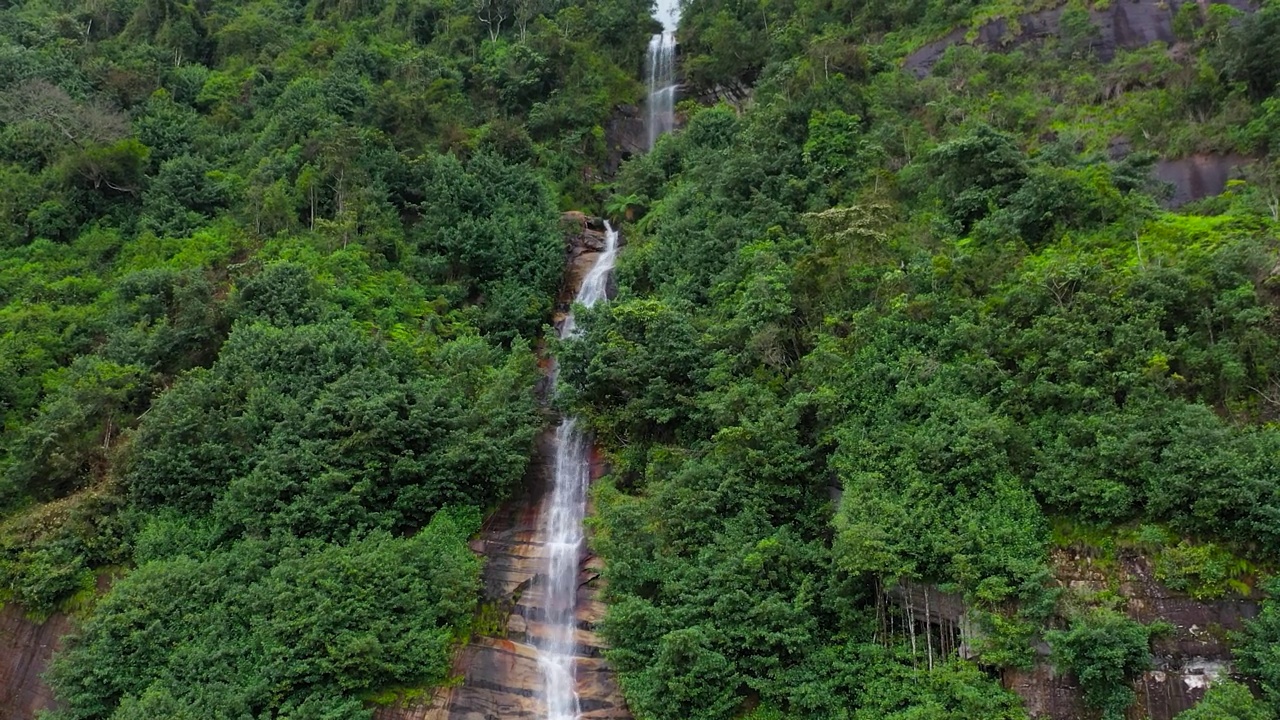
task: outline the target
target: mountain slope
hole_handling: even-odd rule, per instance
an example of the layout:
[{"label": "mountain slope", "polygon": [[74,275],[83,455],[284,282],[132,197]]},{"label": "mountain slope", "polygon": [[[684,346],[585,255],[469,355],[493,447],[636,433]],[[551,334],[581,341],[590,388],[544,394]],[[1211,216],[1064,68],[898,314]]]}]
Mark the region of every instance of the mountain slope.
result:
[{"label": "mountain slope", "polygon": [[[643,213],[628,229],[617,302],[584,318],[584,342],[562,350],[572,407],[590,417],[612,452],[615,472],[599,490],[598,548],[608,563],[610,653],[636,715],[644,718],[797,717],[1022,717],[1026,711],[996,682],[1001,676],[1032,700],[1062,688],[1064,702],[1027,708],[1056,716],[1169,717],[1209,692],[1254,717],[1278,699],[1237,694],[1218,666],[1190,669],[1197,627],[1166,625],[1148,609],[1154,596],[1210,601],[1179,619],[1214,616],[1217,600],[1252,614],[1277,550],[1273,387],[1277,336],[1274,162],[1270,158],[1279,8],[1249,14],[1227,5],[949,3],[749,4],[707,1],[687,3],[681,20],[682,63],[689,89],[750,97],[737,108],[685,106],[686,127],[622,170],[617,201]],[[1256,159],[1225,195],[1169,213],[1154,165],[1190,153],[1234,153]],[[1153,653],[1196,686],[1168,703],[1133,706]],[[1259,623],[1237,641],[1238,666],[1270,688],[1272,631]],[[1048,678],[1051,666],[1072,680],[1048,689],[1026,677]],[[1120,19],[1151,19],[1148,35]]]}]

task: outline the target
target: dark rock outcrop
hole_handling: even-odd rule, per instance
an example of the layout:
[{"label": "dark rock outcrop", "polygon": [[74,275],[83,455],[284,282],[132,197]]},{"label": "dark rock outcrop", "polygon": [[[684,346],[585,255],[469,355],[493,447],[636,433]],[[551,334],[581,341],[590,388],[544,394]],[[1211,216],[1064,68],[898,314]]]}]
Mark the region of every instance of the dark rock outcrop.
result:
[{"label": "dark rock outcrop", "polygon": [[[1148,624],[1159,619],[1172,625],[1172,632],[1153,641],[1153,667],[1134,682],[1136,701],[1126,715],[1131,719],[1169,720],[1199,702],[1212,682],[1231,673],[1231,652],[1226,640],[1228,633],[1242,629],[1244,620],[1258,613],[1258,598],[1228,598],[1203,602],[1169,589],[1155,579],[1149,560],[1138,554],[1120,557],[1119,568],[1100,570],[1087,558],[1062,552],[1056,560],[1058,584],[1077,593],[1103,592],[1119,581],[1118,591],[1125,601],[1125,611],[1137,621]],[[1067,720],[1089,716],[1083,709],[1079,688],[1073,676],[1056,673],[1046,661],[1029,671],[1007,671],[1003,683],[1022,697],[1031,717]]]},{"label": "dark rock outcrop", "polygon": [[617,107],[605,126],[605,140],[608,153],[603,170],[606,175],[611,177],[615,175],[622,162],[634,156],[642,154],[648,150],[648,133],[645,116],[641,108],[633,105],[624,105]]},{"label": "dark rock outcrop", "polygon": [[[1083,596],[1117,589],[1129,617],[1146,624],[1161,620],[1171,625],[1171,633],[1153,640],[1153,666],[1133,683],[1136,700],[1126,716],[1131,720],[1169,720],[1199,702],[1210,684],[1231,673],[1231,651],[1226,637],[1243,628],[1244,621],[1258,614],[1258,597],[1235,597],[1204,601],[1171,590],[1155,579],[1150,561],[1138,554],[1121,555],[1116,567],[1099,565],[1086,555],[1063,551],[1054,555],[1055,581],[1065,592]],[[919,651],[950,646],[965,658],[975,631],[967,622],[964,600],[929,585],[907,582],[887,589],[883,596],[897,608],[898,626],[888,628],[900,637],[914,636]],[[1030,717],[1053,720],[1073,720],[1094,716],[1083,704],[1079,683],[1070,674],[1058,673],[1047,658],[1049,647],[1042,642],[1037,649],[1041,659],[1029,670],[1007,669],[1002,674],[1003,685],[1021,696]]]},{"label": "dark rock outcrop", "polygon": [[[1115,0],[1104,10],[1089,11],[1090,19],[1097,31],[1093,50],[1101,60],[1109,61],[1121,50],[1136,49],[1155,42],[1172,43],[1176,40],[1173,28],[1173,19],[1181,5],[1198,0]],[[1052,37],[1059,37],[1063,31],[1061,21],[1065,6],[1028,13],[1014,19],[1002,18],[993,20],[972,31],[964,28],[956,29],[945,36],[920,48],[907,57],[904,66],[918,77],[926,77],[949,47],[967,42],[992,50],[1007,50]],[[1216,0],[1213,4],[1226,4],[1246,12],[1256,10],[1255,4],[1249,0]]]},{"label": "dark rock outcrop", "polygon": [[1159,161],[1154,169],[1156,178],[1173,186],[1173,194],[1165,201],[1168,207],[1177,207],[1198,200],[1219,195],[1241,167],[1253,160],[1243,155],[1231,154],[1197,154],[1182,158]]}]

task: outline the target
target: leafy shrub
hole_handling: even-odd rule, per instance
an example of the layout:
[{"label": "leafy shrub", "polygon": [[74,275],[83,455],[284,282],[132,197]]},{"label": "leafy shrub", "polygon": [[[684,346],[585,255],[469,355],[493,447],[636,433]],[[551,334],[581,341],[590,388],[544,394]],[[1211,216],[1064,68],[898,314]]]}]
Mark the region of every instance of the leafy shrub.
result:
[{"label": "leafy shrub", "polygon": [[478,589],[479,562],[465,542],[478,527],[478,512],[438,513],[428,527],[407,539],[378,533],[345,546],[326,546],[287,539],[247,540],[201,558],[182,556],[150,562],[121,579],[69,642],[52,667],[50,681],[66,705],[52,715],[60,720],[146,717],[148,712],[164,712],[166,717],[208,717],[267,714],[276,717],[369,717],[357,697],[386,685],[442,682],[450,665],[450,644],[470,619]]},{"label": "leafy shrub", "polygon": [[[1263,601],[1259,615],[1246,623],[1245,629],[1234,652],[1240,670],[1256,680],[1272,713],[1280,713],[1280,608],[1274,599]],[[1271,599],[1280,593],[1280,582],[1273,580],[1264,587]]]},{"label": "leafy shrub", "polygon": [[1055,665],[1061,670],[1070,672],[1078,678],[1086,705],[1101,711],[1104,720],[1121,720],[1135,697],[1131,683],[1150,663],[1149,641],[1152,635],[1165,629],[1160,625],[1144,626],[1115,611],[1097,608],[1073,620],[1069,629],[1047,632],[1045,638],[1052,648]]},{"label": "leafy shrub", "polygon": [[1176,720],[1269,720],[1275,716],[1260,702],[1254,696],[1247,686],[1229,680],[1221,679],[1215,681],[1209,688],[1204,697],[1198,704],[1176,716]]}]

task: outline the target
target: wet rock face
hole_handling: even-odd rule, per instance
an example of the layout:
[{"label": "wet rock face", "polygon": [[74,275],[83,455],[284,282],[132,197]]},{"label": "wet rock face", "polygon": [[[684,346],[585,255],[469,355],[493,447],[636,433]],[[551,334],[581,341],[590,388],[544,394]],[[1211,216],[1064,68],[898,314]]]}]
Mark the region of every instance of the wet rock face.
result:
[{"label": "wet rock face", "polygon": [[[1136,701],[1126,715],[1131,719],[1169,720],[1200,701],[1210,683],[1230,672],[1231,651],[1226,639],[1229,633],[1243,629],[1243,621],[1258,614],[1258,598],[1233,597],[1203,602],[1169,589],[1156,580],[1148,559],[1137,554],[1119,557],[1119,568],[1101,571],[1088,558],[1061,552],[1055,559],[1058,584],[1076,591],[1101,592],[1119,579],[1118,593],[1125,599],[1125,612],[1144,625],[1161,620],[1173,626],[1169,635],[1153,641],[1153,667],[1134,683]],[[1067,720],[1083,717],[1078,685],[1073,677],[1057,674],[1046,661],[1027,672],[1013,671],[1005,673],[1004,684],[1022,696],[1031,717]]]},{"label": "wet rock face", "polygon": [[1021,697],[1030,718],[1056,718],[1071,719],[1092,717],[1083,703],[1081,691],[1074,678],[1068,675],[1056,673],[1051,665],[1038,664],[1030,670],[1006,670],[1002,677],[1002,685]]},{"label": "wet rock face", "polygon": [[1251,161],[1248,157],[1232,154],[1199,154],[1173,160],[1163,160],[1157,163],[1155,169],[1156,178],[1173,186],[1173,194],[1166,202],[1167,207],[1178,207],[1194,201],[1221,194],[1229,181],[1236,176],[1238,169]]},{"label": "wet rock face", "polygon": [[[1152,668],[1134,682],[1136,701],[1127,714],[1128,720],[1169,720],[1199,702],[1212,682],[1231,673],[1231,653],[1227,638],[1258,613],[1260,597],[1231,597],[1204,602],[1171,590],[1155,579],[1151,563],[1140,554],[1121,555],[1117,567],[1102,567],[1086,556],[1061,550],[1054,557],[1055,581],[1064,591],[1083,594],[1098,593],[1115,588],[1124,600],[1124,609],[1131,618],[1146,624],[1162,620],[1173,627],[1170,633],[1153,641]],[[1047,657],[1050,648],[1043,644],[1037,649],[1041,659],[1029,670],[1007,669],[1002,674],[1003,685],[1020,696],[1031,718],[1052,720],[1075,720],[1097,716],[1083,705],[1081,689],[1073,675],[1057,673]],[[918,643],[930,633],[935,638],[957,637],[956,650],[963,655],[967,645],[964,601],[958,596],[939,592],[936,587],[906,582],[885,591],[886,598],[897,606],[902,617],[913,617]]]},{"label": "wet rock face", "polygon": [[594,264],[599,254],[604,249],[606,241],[604,219],[587,216],[580,212],[567,212],[562,215],[561,224],[566,236],[567,249],[565,278],[557,302],[557,314],[554,320],[557,326],[569,308],[584,277]]},{"label": "wet rock face", "polygon": [[[1173,43],[1176,39],[1173,29],[1173,19],[1181,5],[1199,0],[1114,0],[1107,9],[1090,11],[1090,20],[1097,30],[1097,38],[1093,49],[1100,60],[1109,61],[1121,50],[1138,49],[1154,42]],[[972,43],[993,50],[1006,50],[1062,34],[1061,21],[1064,7],[1028,13],[1017,18],[1015,22],[1002,18],[987,23],[975,30]],[[912,53],[905,61],[905,67],[920,78],[927,76],[949,47],[968,42],[969,29],[960,28]],[[1250,0],[1218,0],[1209,4],[1226,4],[1245,12],[1256,11],[1256,4]]]},{"label": "wet rock face", "polygon": [[52,710],[55,706],[53,695],[41,678],[54,651],[60,646],[62,638],[70,631],[70,620],[65,616],[57,614],[44,623],[34,623],[27,619],[16,605],[9,605],[0,610],[0,720],[32,720],[40,710]]},{"label": "wet rock face", "polygon": [[[544,632],[542,606],[544,549],[537,539],[539,512],[553,456],[548,431],[539,442],[539,464],[543,470],[531,481],[523,496],[510,501],[491,517],[472,547],[486,558],[483,580],[484,603],[509,610],[499,637],[475,637],[455,658],[454,675],[462,681],[440,690],[431,699],[378,709],[375,720],[540,720],[547,716],[542,696],[543,681],[534,642]],[[596,596],[599,590],[599,560],[592,556],[584,557],[579,578],[576,678],[583,720],[630,720],[632,716],[626,708],[613,673],[603,657],[603,643],[595,631],[606,610]],[[598,466],[593,468],[593,478],[600,474]]]},{"label": "wet rock face", "polygon": [[[553,430],[545,430],[538,439],[534,464],[524,490],[492,515],[471,547],[486,560],[482,578],[482,602],[503,618],[493,636],[477,636],[455,656],[453,674],[459,681],[437,691],[433,698],[381,708],[375,713],[375,720],[540,720],[546,717],[542,675],[535,643],[545,632],[543,604],[545,549],[538,537],[540,511],[554,473]],[[599,599],[601,560],[587,553],[580,563],[577,603],[576,680],[583,720],[631,720],[612,669],[604,659],[604,643],[596,632],[606,609]],[[581,279],[605,244],[603,220],[568,212],[562,218],[567,240],[567,273],[559,309],[566,313]],[[603,462],[593,453],[591,479],[603,475]]]},{"label": "wet rock face", "polygon": [[644,114],[641,108],[633,105],[624,105],[617,108],[606,124],[605,129],[605,138],[608,154],[603,170],[606,175],[611,177],[615,175],[624,160],[648,151],[648,131]]}]

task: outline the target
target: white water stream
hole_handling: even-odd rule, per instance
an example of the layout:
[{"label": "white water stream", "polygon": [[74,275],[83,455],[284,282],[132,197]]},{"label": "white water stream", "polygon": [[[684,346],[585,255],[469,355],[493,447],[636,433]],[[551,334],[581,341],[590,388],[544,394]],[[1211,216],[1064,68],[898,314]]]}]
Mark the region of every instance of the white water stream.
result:
[{"label": "white water stream", "polygon": [[666,30],[652,36],[647,50],[647,79],[649,91],[647,101],[648,114],[647,125],[649,147],[651,150],[660,136],[671,131],[674,127],[674,106],[678,87],[675,78],[675,55],[676,43],[673,30]]},{"label": "white water stream", "polygon": [[[553,486],[544,500],[539,529],[546,550],[544,611],[545,633],[536,641],[543,677],[548,720],[578,720],[580,713],[579,699],[575,689],[576,611],[580,564],[584,543],[583,520],[590,477],[591,440],[578,428],[576,419],[568,416],[556,428]],[[607,298],[608,281],[617,256],[618,234],[606,223],[606,245],[581,283],[575,302],[588,308]],[[559,336],[568,340],[578,335],[574,316],[571,311],[561,325]]]},{"label": "white water stream", "polygon": [[675,32],[678,24],[679,8],[678,0],[658,0],[654,17],[663,24],[663,32],[651,36],[646,58],[648,94],[646,103],[648,111],[647,121],[648,145],[651,150],[658,138],[674,129],[674,107],[678,89],[676,77],[676,45]]},{"label": "white water stream", "polygon": [[[543,599],[545,629],[535,642],[543,677],[548,720],[579,720],[582,712],[576,688],[575,668],[577,619],[576,615],[580,567],[584,546],[583,521],[590,478],[591,440],[579,427],[575,417],[563,418],[554,435],[554,473],[552,486],[543,503],[538,534],[545,546],[545,595]],[[678,13],[677,0],[659,0],[656,16],[664,25],[664,31],[651,39],[648,57],[648,131],[649,147],[674,127],[674,105],[677,89],[675,70],[675,30]],[[605,247],[583,279],[575,302],[587,308],[607,299],[608,282],[618,253],[618,234],[606,223]],[[572,311],[562,322],[558,336],[566,341],[579,334]],[[558,382],[558,369],[552,368],[552,383]]]}]

